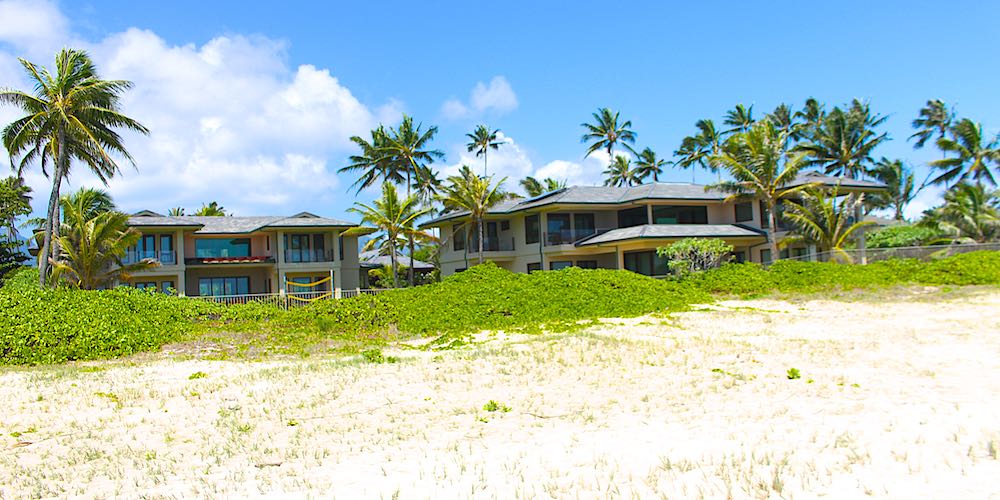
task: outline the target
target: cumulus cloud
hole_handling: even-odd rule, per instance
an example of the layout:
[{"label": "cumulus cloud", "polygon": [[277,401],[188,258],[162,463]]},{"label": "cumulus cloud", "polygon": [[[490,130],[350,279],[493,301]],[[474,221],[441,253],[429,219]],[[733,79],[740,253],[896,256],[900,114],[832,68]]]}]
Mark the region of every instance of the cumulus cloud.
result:
[{"label": "cumulus cloud", "polygon": [[[145,208],[162,211],[174,206],[196,207],[214,199],[238,214],[289,213],[306,208],[323,213],[322,202],[342,198],[345,187],[340,185],[336,172],[340,159],[352,148],[348,137],[364,133],[379,121],[397,121],[403,104],[393,100],[372,108],[358,100],[328,69],[307,65],[291,68],[287,66],[286,43],[263,37],[219,36],[202,45],[171,45],[151,31],[132,28],[97,41],[72,41],[72,45],[89,50],[104,77],[132,80],[135,87],[124,96],[123,109],[151,130],[149,137],[127,134],[126,145],[135,158],[139,172],[123,164],[123,173],[112,180],[108,188],[123,210],[132,211]],[[0,15],[6,27],[0,27],[0,43],[16,48],[6,52],[0,44],[0,68],[6,73],[15,54],[22,55],[21,44],[42,44],[52,38],[59,47],[71,41],[57,8],[43,2],[5,2],[0,5]],[[101,186],[99,180],[77,166],[66,190],[82,186]],[[41,39],[7,25],[7,19],[35,19]],[[37,171],[26,177],[37,193],[48,193],[48,183]],[[19,113],[8,107],[0,109],[4,124]],[[27,82],[16,79],[9,84],[22,87]]]},{"label": "cumulus cloud", "polygon": [[489,83],[478,82],[471,91],[468,104],[456,98],[450,98],[443,103],[441,112],[447,119],[457,119],[478,116],[488,112],[499,114],[507,113],[517,108],[518,104],[517,96],[504,76],[494,76]]},{"label": "cumulus cloud", "polygon": [[55,5],[49,2],[34,0],[7,0],[0,3],[0,41],[11,45],[30,56],[51,55],[65,40],[68,23],[66,19]]}]

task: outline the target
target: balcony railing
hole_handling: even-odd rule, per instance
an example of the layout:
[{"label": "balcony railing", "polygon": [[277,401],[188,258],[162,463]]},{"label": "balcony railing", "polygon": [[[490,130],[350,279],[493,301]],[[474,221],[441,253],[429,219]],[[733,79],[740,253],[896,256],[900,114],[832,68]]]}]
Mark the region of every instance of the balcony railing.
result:
[{"label": "balcony railing", "polygon": [[544,233],[545,246],[568,245],[573,244],[585,238],[598,234],[602,234],[613,229],[611,228],[603,228],[599,229],[566,229],[558,231]]},{"label": "balcony railing", "polygon": [[[491,252],[512,251],[515,249],[514,240],[512,237],[508,238],[492,238],[488,237],[483,239],[483,252]],[[479,251],[478,239],[473,238],[468,249],[470,253]]]},{"label": "balcony railing", "polygon": [[332,262],[334,258],[332,250],[316,249],[310,249],[296,250],[286,249],[284,253],[284,259],[286,263],[300,263],[323,262]]},{"label": "balcony railing", "polygon": [[176,251],[147,251],[129,250],[123,258],[123,263],[128,264],[136,263],[146,259],[150,259],[158,262],[163,265],[172,265],[177,263]]}]

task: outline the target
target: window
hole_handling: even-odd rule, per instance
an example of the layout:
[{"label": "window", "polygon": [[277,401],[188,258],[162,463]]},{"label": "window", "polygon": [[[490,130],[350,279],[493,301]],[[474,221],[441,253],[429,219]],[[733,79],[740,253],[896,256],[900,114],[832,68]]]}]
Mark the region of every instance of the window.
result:
[{"label": "window", "polygon": [[155,244],[156,239],[154,235],[142,235],[136,244],[132,252],[131,258],[126,258],[126,262],[137,262],[147,258],[156,259]]},{"label": "window", "polygon": [[526,244],[538,243],[539,239],[540,228],[539,215],[531,215],[525,217],[525,236]]},{"label": "window", "polygon": [[795,248],[791,250],[794,257],[803,257],[807,256],[808,252],[808,248]]},{"label": "window", "polygon": [[249,293],[249,277],[220,277],[218,278],[199,278],[199,296],[245,295]]},{"label": "window", "polygon": [[575,229],[574,241],[578,240],[584,237],[589,236],[595,233],[595,219],[594,214],[587,213],[585,214],[574,214],[574,231]]},{"label": "window", "polygon": [[344,237],[339,235],[338,240],[338,256],[340,260],[344,260]]},{"label": "window", "polygon": [[620,228],[630,227],[647,224],[648,223],[647,212],[647,208],[644,206],[622,210],[618,212],[618,224]]},{"label": "window", "polygon": [[287,234],[284,236],[285,248],[285,261],[293,263],[304,262],[322,262],[327,261],[325,250],[325,236],[322,234]]},{"label": "window", "polygon": [[162,264],[176,264],[176,256],[173,250],[173,235],[163,234],[165,235],[160,235],[160,248],[159,259]]},{"label": "window", "polygon": [[752,221],[753,217],[752,203],[746,202],[744,203],[739,203],[735,204],[735,221],[738,223]]},{"label": "window", "polygon": [[326,261],[325,248],[325,238],[323,234],[312,234],[312,250],[317,261]]},{"label": "window", "polygon": [[161,287],[161,292],[165,294],[171,294],[174,287],[174,282],[172,281],[163,281],[160,283]]},{"label": "window", "polygon": [[[287,286],[287,292],[292,293],[299,293],[324,292],[329,291],[328,286],[329,282],[313,286]],[[314,276],[303,276],[286,278],[288,282],[304,285],[317,282],[329,277],[329,275],[318,275]]]},{"label": "window", "polygon": [[570,229],[570,214],[547,214],[546,218],[547,238],[546,245],[556,245],[572,243],[572,237]]},{"label": "window", "polygon": [[528,263],[527,266],[527,270],[529,273],[542,270],[542,267],[540,262],[537,262],[533,263]]},{"label": "window", "polygon": [[655,224],[708,224],[707,210],[707,206],[653,206],[653,220]]},{"label": "window", "polygon": [[787,248],[782,250],[779,253],[779,258],[782,259],[788,259],[790,254],[788,249]]},{"label": "window", "polygon": [[771,253],[769,249],[764,249],[766,250],[761,250],[760,254],[761,256],[761,263],[765,264],[770,263],[771,259]]},{"label": "window", "polygon": [[157,282],[136,282],[133,287],[140,290],[150,290],[157,291]]},{"label": "window", "polygon": [[503,231],[509,231],[510,229],[510,221],[508,220],[504,220],[500,221],[500,230]]},{"label": "window", "polygon": [[195,240],[195,257],[200,258],[246,257],[250,256],[250,238],[238,238],[236,239],[199,239]]},{"label": "window", "polygon": [[633,252],[624,254],[624,262],[626,270],[649,276],[658,276],[667,274],[667,269],[666,260],[656,255],[655,251],[645,251],[641,252]]},{"label": "window", "polygon": [[572,266],[572,261],[551,261],[550,264],[550,270],[559,270],[567,268]]},{"label": "window", "polygon": [[455,224],[452,229],[453,235],[453,251],[463,251],[466,247],[466,237],[464,224]]},{"label": "window", "polygon": [[597,269],[597,260],[577,260],[576,263],[576,267],[583,269]]},{"label": "window", "polygon": [[746,253],[742,251],[738,251],[733,254],[734,260],[738,263],[742,263],[746,261]]}]

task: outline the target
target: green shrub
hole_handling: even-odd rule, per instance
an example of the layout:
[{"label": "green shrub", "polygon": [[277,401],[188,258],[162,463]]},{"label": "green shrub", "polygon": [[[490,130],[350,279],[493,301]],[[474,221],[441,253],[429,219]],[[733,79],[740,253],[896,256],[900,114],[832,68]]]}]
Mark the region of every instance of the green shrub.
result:
[{"label": "green shrub", "polygon": [[894,226],[888,226],[866,234],[866,243],[869,248],[889,248],[925,245],[943,236],[937,229],[925,226],[911,225],[898,225]]},{"label": "green shrub", "polygon": [[680,276],[717,268],[731,259],[731,254],[734,248],[720,239],[710,238],[686,238],[677,241],[667,246],[658,248],[657,255],[667,259],[667,264],[672,274]]}]

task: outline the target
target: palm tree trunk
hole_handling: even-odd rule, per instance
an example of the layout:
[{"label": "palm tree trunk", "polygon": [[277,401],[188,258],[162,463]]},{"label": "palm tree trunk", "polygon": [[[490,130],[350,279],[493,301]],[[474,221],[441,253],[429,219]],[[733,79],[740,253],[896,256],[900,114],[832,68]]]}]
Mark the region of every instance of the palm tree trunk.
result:
[{"label": "palm tree trunk", "polygon": [[479,236],[478,241],[479,264],[483,264],[484,246],[484,228],[483,219],[479,217],[478,224],[478,232]]},{"label": "palm tree trunk", "polygon": [[390,259],[392,276],[393,288],[399,288],[398,277],[398,265],[395,244],[395,237],[394,233],[389,235]]},{"label": "palm tree trunk", "polygon": [[64,145],[65,141],[65,131],[61,128],[58,134],[60,143],[59,148],[59,154],[53,175],[53,183],[48,206],[43,243],[38,253],[39,279],[40,286],[45,286],[49,269],[49,258],[54,249],[53,236],[58,236],[57,227],[59,223],[59,203],[61,182],[67,161]]},{"label": "palm tree trunk", "polygon": [[779,253],[776,237],[777,229],[777,219],[775,211],[775,203],[772,201],[768,203],[768,211],[769,227],[768,233],[769,247],[771,254],[770,258],[772,262],[778,259]]},{"label": "palm tree trunk", "polygon": [[[407,234],[408,242],[408,247],[409,257],[411,260],[410,265],[408,268],[408,286],[413,287],[415,283],[415,278],[413,266],[414,244],[414,239],[412,233]],[[411,188],[411,173],[413,165],[411,163],[411,168],[407,169],[407,198],[410,198]]]}]

